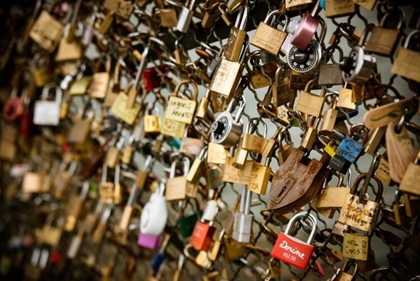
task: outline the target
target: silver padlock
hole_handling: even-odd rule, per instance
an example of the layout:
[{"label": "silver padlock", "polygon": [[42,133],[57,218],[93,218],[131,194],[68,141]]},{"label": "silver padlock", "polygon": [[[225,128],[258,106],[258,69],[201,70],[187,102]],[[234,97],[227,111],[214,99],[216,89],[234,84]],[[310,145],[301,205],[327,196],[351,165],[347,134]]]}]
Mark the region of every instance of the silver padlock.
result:
[{"label": "silver padlock", "polygon": [[354,47],[349,53],[348,57],[344,57],[340,64],[340,68],[342,71],[342,75],[345,82],[352,83],[356,84],[360,86],[364,85],[375,72],[376,66],[376,57],[370,54],[366,54],[364,47],[364,43],[370,30],[365,29],[364,33],[359,42],[359,45]]},{"label": "silver padlock", "polygon": [[240,205],[240,211],[235,213],[234,221],[233,232],[232,236],[236,241],[244,243],[249,243],[251,238],[252,227],[253,221],[253,216],[250,212],[250,208],[252,199],[252,193],[244,184],[242,191]]},{"label": "silver padlock", "polygon": [[237,116],[233,115],[233,106],[235,99],[230,102],[227,110],[221,113],[212,124],[211,129],[212,133],[212,137],[211,141],[222,145],[229,148],[235,146],[238,142],[242,134],[243,128],[242,114],[243,114],[246,103],[245,97],[241,96],[239,100],[240,104],[240,107],[236,115]]},{"label": "silver padlock", "polygon": [[326,32],[326,26],[325,22],[321,19],[320,21],[322,29],[319,41],[312,39],[309,43],[305,49],[300,49],[294,45],[291,45],[287,51],[286,56],[289,67],[296,72],[301,73],[310,73],[314,71],[320,63],[322,55],[322,49],[321,44],[324,40]]},{"label": "silver padlock", "polygon": [[176,27],[177,30],[183,33],[186,33],[192,20],[192,18],[194,14],[194,9],[196,0],[191,0],[191,1],[188,8],[184,6],[182,8]]},{"label": "silver padlock", "polygon": [[[48,84],[43,88],[42,95],[42,100],[37,101],[35,102],[33,123],[37,125],[43,125],[58,126],[60,119],[60,109],[62,98],[62,92],[61,88],[55,86],[55,84]],[[48,98],[49,94],[52,89],[55,89],[56,94],[55,101],[49,101]]]}]

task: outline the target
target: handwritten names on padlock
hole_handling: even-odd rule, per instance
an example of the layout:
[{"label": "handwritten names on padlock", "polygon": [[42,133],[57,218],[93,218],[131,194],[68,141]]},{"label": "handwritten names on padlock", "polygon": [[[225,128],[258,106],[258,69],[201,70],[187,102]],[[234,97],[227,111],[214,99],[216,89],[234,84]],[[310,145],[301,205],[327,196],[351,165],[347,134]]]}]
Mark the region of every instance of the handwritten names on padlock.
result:
[{"label": "handwritten names on padlock", "polygon": [[165,111],[165,119],[170,119],[179,122],[189,124],[191,124],[194,115],[196,104],[196,102],[190,100],[184,99],[177,97],[171,97],[169,100],[167,108]]},{"label": "handwritten names on padlock", "polygon": [[339,145],[336,150],[336,154],[337,153],[350,162],[353,163],[355,162],[363,150],[363,145],[362,145],[346,135],[345,137]]},{"label": "handwritten names on padlock", "polygon": [[349,193],[346,197],[345,202],[340,213],[338,220],[340,222],[356,228],[360,229],[364,231],[371,231],[373,227],[373,222],[376,222],[380,206],[376,203],[368,200],[365,205],[361,203],[363,202],[359,202],[359,197]]},{"label": "handwritten names on padlock", "polygon": [[47,51],[52,53],[58,45],[62,36],[64,29],[63,25],[49,14],[47,11],[42,11],[39,17],[32,28],[30,32],[30,37]]},{"label": "handwritten names on padlock", "polygon": [[368,257],[369,236],[364,236],[364,235],[349,233],[344,233],[343,250],[343,256],[347,257],[347,258],[366,261]]}]

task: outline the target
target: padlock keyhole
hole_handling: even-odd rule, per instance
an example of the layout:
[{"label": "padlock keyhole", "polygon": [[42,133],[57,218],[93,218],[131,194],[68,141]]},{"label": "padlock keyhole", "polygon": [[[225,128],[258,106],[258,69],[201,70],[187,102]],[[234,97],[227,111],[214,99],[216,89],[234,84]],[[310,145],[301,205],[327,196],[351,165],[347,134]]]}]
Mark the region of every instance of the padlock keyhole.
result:
[{"label": "padlock keyhole", "polygon": [[284,193],[287,188],[285,185],[281,190],[277,197],[277,199],[280,198],[283,193]]}]

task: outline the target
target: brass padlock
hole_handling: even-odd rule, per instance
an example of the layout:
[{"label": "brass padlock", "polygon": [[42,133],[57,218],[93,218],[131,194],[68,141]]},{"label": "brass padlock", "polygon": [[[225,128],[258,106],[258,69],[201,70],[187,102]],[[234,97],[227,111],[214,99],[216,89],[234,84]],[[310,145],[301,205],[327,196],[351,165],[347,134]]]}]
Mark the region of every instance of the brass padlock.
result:
[{"label": "brass padlock", "polygon": [[300,95],[298,99],[298,103],[296,107],[296,111],[297,110],[315,117],[320,117],[324,103],[324,100],[325,90],[323,87],[320,96],[310,93],[309,90],[310,86],[313,84],[314,80],[310,80],[306,85],[304,90],[302,91],[301,89]]},{"label": "brass padlock", "polygon": [[366,44],[365,49],[366,51],[387,56],[393,56],[394,51],[398,41],[399,43],[400,30],[403,23],[404,15],[403,11],[398,8],[392,12],[398,12],[399,18],[398,24],[393,28],[385,28],[386,21],[390,13],[386,13],[382,18],[379,26],[375,26],[372,32],[371,36]]},{"label": "brass padlock", "polygon": [[190,160],[186,157],[182,157],[183,169],[183,176],[176,176],[176,167],[178,160],[176,159],[172,162],[171,166],[170,175],[167,181],[165,195],[166,201],[173,201],[182,200],[186,199],[187,195],[186,194],[187,186],[193,183],[187,182],[187,177],[190,167]]}]

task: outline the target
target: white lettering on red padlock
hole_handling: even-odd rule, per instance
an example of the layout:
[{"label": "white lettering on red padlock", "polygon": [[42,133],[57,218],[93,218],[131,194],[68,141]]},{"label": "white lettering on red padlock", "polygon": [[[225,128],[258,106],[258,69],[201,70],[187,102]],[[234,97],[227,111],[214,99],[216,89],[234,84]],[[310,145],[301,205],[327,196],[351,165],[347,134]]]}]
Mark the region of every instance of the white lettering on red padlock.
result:
[{"label": "white lettering on red padlock", "polygon": [[[305,270],[309,262],[315,247],[311,244],[315,234],[317,225],[317,220],[313,215],[306,212],[302,212],[295,215],[290,221],[284,233],[280,233],[271,254],[273,257],[303,270]],[[307,242],[302,241],[292,236],[288,235],[290,228],[294,222],[298,218],[304,218],[304,216],[308,218],[312,226],[312,230],[309,237]]]}]

